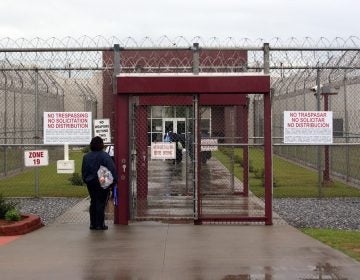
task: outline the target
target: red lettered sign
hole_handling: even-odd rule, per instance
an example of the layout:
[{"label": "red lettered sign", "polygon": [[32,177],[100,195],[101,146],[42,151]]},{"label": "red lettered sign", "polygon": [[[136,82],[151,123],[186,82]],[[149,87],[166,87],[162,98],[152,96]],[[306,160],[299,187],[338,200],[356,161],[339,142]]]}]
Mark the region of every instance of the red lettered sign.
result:
[{"label": "red lettered sign", "polygon": [[333,116],[332,111],[284,111],[284,143],[297,144],[329,144],[333,143]]},{"label": "red lettered sign", "polygon": [[24,152],[24,159],[25,165],[26,167],[43,166],[47,166],[49,162],[48,151],[48,150],[30,150]]}]

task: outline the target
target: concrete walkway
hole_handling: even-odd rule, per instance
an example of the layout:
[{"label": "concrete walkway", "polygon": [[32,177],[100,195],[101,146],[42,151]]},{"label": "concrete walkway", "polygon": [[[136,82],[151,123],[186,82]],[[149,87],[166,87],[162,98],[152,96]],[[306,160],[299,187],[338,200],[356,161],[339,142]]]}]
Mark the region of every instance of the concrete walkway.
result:
[{"label": "concrete walkway", "polygon": [[197,226],[186,224],[168,224],[152,222],[138,222],[128,226],[110,225],[109,231],[90,231],[85,224],[54,223],[0,246],[0,279],[138,279],[288,279],[360,279],[360,263],[286,225],[265,226],[261,225],[242,226],[236,225],[205,225]]}]

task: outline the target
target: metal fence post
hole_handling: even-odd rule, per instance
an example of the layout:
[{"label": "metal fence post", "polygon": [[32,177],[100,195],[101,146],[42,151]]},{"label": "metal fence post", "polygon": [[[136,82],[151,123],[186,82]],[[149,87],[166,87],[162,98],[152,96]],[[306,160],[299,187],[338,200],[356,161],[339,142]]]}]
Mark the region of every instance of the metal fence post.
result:
[{"label": "metal fence post", "polygon": [[269,43],[264,43],[263,46],[264,58],[263,56],[264,62],[264,74],[269,74],[270,72],[270,47]]},{"label": "metal fence post", "polygon": [[[34,136],[35,144],[38,144],[38,140],[39,138],[38,134],[39,124],[39,96],[38,98],[39,92],[39,77],[38,69],[35,69],[35,134]],[[39,167],[35,167],[35,196],[38,197],[39,197]]]},{"label": "metal fence post", "polygon": [[199,49],[199,43],[194,43],[193,46],[193,56],[192,67],[193,73],[194,75],[198,75],[200,71],[200,66]]},{"label": "metal fence post", "polygon": [[113,77],[113,94],[117,94],[117,81],[116,77],[119,73],[120,75],[120,45],[118,44],[114,44],[114,60]]},{"label": "metal fence post", "polygon": [[[265,181],[264,185],[265,189],[265,215],[266,219],[265,224],[268,225],[273,225],[272,216],[272,206],[273,184],[273,145],[272,141],[273,137],[272,132],[272,93],[271,89],[269,93],[263,96],[264,102],[264,143],[265,157],[264,161],[265,171],[264,177]],[[270,48],[269,43],[264,43],[263,47],[264,55],[264,74],[266,75],[270,74]],[[269,170],[266,169],[268,166]]]},{"label": "metal fence post", "polygon": [[[194,172],[193,202],[194,218],[194,224],[201,224],[201,192],[200,185],[201,187],[200,176],[200,171],[201,153],[200,155],[201,147],[200,122],[199,104],[198,95],[194,93],[193,100],[193,106],[194,126],[193,124],[194,130],[194,160],[193,164]],[[193,43],[193,56],[192,69],[194,75],[198,75],[200,71],[199,48],[199,43]]]},{"label": "metal fence post", "polygon": [[[232,152],[231,151],[230,164],[230,186],[232,193],[234,193],[235,173],[235,146],[231,146]],[[231,125],[230,123],[231,131],[231,142],[234,143],[235,143],[235,114],[236,112],[234,107],[233,105],[230,109],[230,119]]]},{"label": "metal fence post", "polygon": [[201,224],[201,190],[200,171],[201,153],[200,155],[201,147],[201,141],[200,130],[199,123],[200,125],[199,116],[200,118],[199,109],[198,95],[194,94],[193,98],[194,122],[194,160],[193,164],[194,172],[193,198],[193,206],[194,220],[194,224]]},{"label": "metal fence post", "polygon": [[20,100],[20,135],[20,139],[21,137],[20,143],[23,144],[24,139],[24,118],[23,114],[24,108],[24,84],[22,76],[17,72],[19,71],[15,71],[16,75],[18,76],[20,81],[21,81]]},{"label": "metal fence post", "polygon": [[4,125],[4,143],[7,144],[7,106],[7,95],[8,90],[7,85],[7,78],[6,74],[2,71],[1,73],[3,74],[5,80],[4,93]]},{"label": "metal fence post", "polygon": [[[347,71],[345,70],[343,81],[344,93],[344,108],[345,136],[345,142],[348,144],[349,142],[349,117],[348,113],[347,94]],[[346,181],[349,182],[350,174],[350,152],[349,147],[347,144],[346,149]]]},{"label": "metal fence post", "polygon": [[[321,146],[317,146],[317,159],[318,179],[318,193],[319,197],[322,197],[322,188],[321,184],[322,178],[322,171],[321,152]],[[321,77],[321,72],[319,68],[317,69],[316,84],[316,101],[317,99],[316,105],[317,111],[320,111],[321,109],[320,99],[321,87],[320,81]]]},{"label": "metal fence post", "polygon": [[[3,71],[1,72],[4,77],[5,82],[4,91],[4,99],[5,97],[4,104],[4,142],[6,145],[7,141],[7,77],[6,75]],[[7,160],[7,148],[5,145],[4,150],[4,174],[6,177],[7,173],[7,169],[8,167]]]}]

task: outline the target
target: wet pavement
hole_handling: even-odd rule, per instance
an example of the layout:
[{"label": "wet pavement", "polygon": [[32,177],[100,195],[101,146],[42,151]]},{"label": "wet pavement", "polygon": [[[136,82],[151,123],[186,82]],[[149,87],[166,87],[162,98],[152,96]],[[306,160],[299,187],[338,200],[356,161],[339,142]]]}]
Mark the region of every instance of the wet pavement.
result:
[{"label": "wet pavement", "polygon": [[157,279],[301,279],[360,279],[360,263],[286,225],[265,226],[261,225],[240,226],[236,225],[205,225],[197,226],[186,224],[168,224],[156,222],[136,222],[127,226],[111,225],[107,231],[89,231],[87,224],[55,223],[21,237],[0,247],[0,263],[1,279]]}]

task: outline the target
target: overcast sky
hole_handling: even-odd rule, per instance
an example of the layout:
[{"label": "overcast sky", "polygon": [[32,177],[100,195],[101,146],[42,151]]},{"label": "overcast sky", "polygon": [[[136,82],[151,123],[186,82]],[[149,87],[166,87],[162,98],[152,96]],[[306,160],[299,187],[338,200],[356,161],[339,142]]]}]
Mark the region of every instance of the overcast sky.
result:
[{"label": "overcast sky", "polygon": [[268,39],[279,37],[285,40],[291,37],[295,37],[300,39],[308,36],[314,38],[324,37],[331,39],[338,37],[360,36],[359,31],[360,22],[359,18],[360,0],[189,0],[97,0],[4,0],[0,0],[0,38],[8,37],[15,38],[30,38],[39,37],[44,39],[52,37],[62,38],[67,36],[78,37],[85,35],[93,37],[100,35],[107,37],[114,36],[124,38],[129,36],[139,39],[148,36],[155,39],[165,35],[174,38],[178,36],[183,36],[190,39],[196,36],[200,36],[204,38],[216,37],[223,39],[230,37],[238,39],[249,38],[254,40],[258,38]]}]

